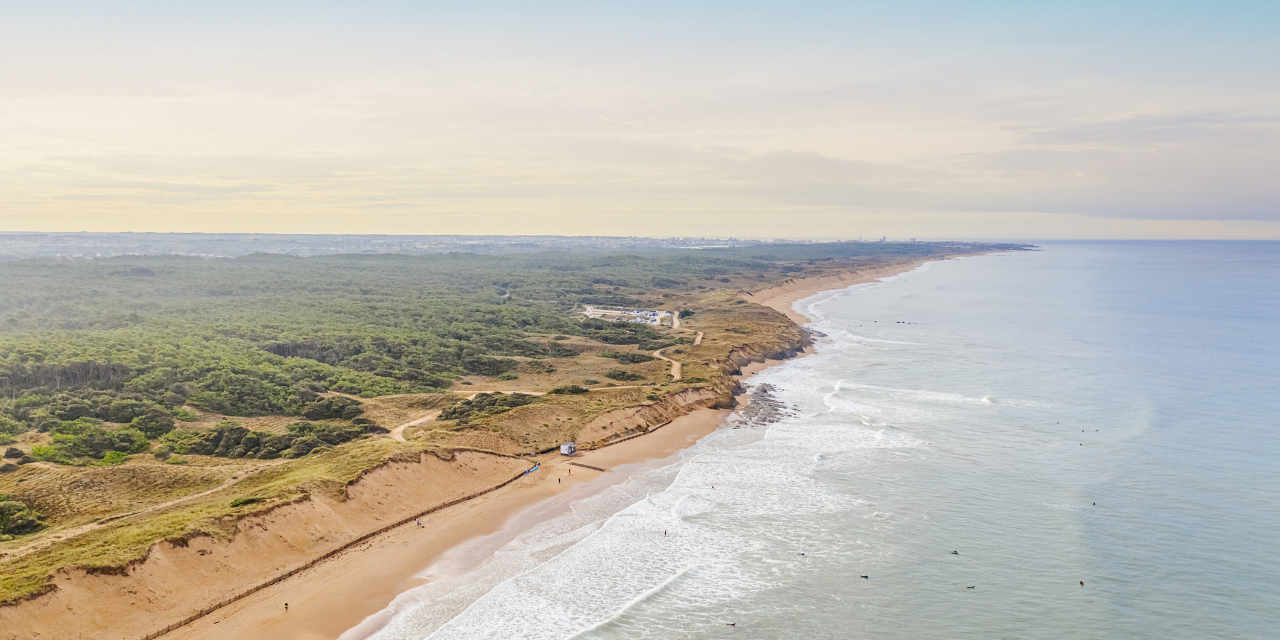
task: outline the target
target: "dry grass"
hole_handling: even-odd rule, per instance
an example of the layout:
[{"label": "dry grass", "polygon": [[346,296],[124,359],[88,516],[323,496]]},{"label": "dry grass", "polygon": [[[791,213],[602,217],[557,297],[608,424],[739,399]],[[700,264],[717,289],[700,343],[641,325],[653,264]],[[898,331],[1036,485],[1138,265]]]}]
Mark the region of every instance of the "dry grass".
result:
[{"label": "dry grass", "polygon": [[365,410],[363,417],[374,420],[376,424],[388,429],[425,416],[457,400],[454,394],[442,393],[440,394],[412,394],[385,396],[368,399],[360,399]]},{"label": "dry grass", "polygon": [[130,512],[216,487],[246,465],[230,465],[197,467],[156,464],[147,464],[145,459],[114,467],[70,467],[48,464],[31,464],[22,466],[17,472],[0,476],[0,493],[13,495],[41,513],[51,527],[73,526],[101,518]]},{"label": "dry grass", "polygon": [[[345,486],[366,470],[396,456],[421,452],[423,447],[380,438],[367,438],[343,445],[332,450],[279,464],[258,463],[266,468],[225,489],[134,518],[123,518],[33,553],[4,562],[0,579],[0,601],[12,601],[46,589],[47,578],[58,568],[70,566],[117,567],[142,557],[150,546],[158,541],[201,533],[224,537],[230,535],[237,517],[296,497],[305,492],[342,496]],[[161,503],[160,496],[185,491],[192,494],[211,487],[204,484],[178,489],[172,482],[186,473],[208,480],[216,487],[222,480],[214,476],[201,476],[199,469],[151,468],[139,464],[135,471],[160,472],[159,478],[170,486],[158,490],[119,483],[103,492],[136,493]],[[248,464],[205,467],[203,471],[217,470],[233,474],[246,471]],[[128,466],[106,469],[71,469],[83,478],[94,476],[94,472],[105,471],[116,472],[130,470]],[[232,500],[240,497],[258,497],[262,502],[237,508],[230,507]],[[57,529],[40,535],[59,536]]]}]

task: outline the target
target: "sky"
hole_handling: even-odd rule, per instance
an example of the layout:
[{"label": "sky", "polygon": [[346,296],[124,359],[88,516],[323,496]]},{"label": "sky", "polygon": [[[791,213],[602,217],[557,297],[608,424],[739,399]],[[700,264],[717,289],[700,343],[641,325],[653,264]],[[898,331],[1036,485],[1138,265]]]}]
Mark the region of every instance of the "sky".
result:
[{"label": "sky", "polygon": [[1280,238],[1280,2],[667,2],[216,2],[0,2],[0,230],[444,234],[519,234],[869,238]]}]

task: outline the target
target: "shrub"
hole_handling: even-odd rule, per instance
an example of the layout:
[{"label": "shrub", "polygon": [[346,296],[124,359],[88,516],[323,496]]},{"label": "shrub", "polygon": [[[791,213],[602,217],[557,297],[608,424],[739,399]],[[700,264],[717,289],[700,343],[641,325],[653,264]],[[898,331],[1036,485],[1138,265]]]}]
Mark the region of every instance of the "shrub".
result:
[{"label": "shrub", "polygon": [[194,412],[184,407],[179,407],[173,410],[173,417],[177,420],[185,422],[195,422],[199,420],[199,416]]},{"label": "shrub", "polygon": [[379,429],[371,420],[362,419],[363,425],[349,425],[338,423],[315,423],[300,421],[287,425],[288,434],[282,435],[251,431],[231,421],[225,421],[212,430],[204,431],[173,431],[161,438],[162,449],[167,446],[177,453],[189,453],[222,457],[269,459],[283,457],[290,458],[302,456],[321,446],[335,446],[357,439],[367,432]]},{"label": "shrub", "polygon": [[314,438],[325,444],[332,445],[338,445],[355,439],[361,436],[365,431],[362,426],[351,426],[331,423],[318,425],[305,422],[297,422],[286,426],[290,433],[296,438]]},{"label": "shrub", "polygon": [[103,457],[99,464],[106,466],[113,466],[120,465],[128,459],[129,455],[120,451],[108,451]]},{"label": "shrub", "polygon": [[585,385],[593,385],[598,384],[601,382],[600,381],[592,379],[588,379],[583,381],[584,386]]},{"label": "shrub", "polygon": [[4,415],[0,415],[0,436],[11,436],[20,434],[28,430],[27,426]]},{"label": "shrub", "polygon": [[156,459],[163,461],[169,458],[173,452],[173,447],[169,444],[163,444],[156,448],[153,454]]},{"label": "shrub", "polygon": [[18,470],[20,467],[16,464],[8,462],[0,465],[0,473],[9,473]]},{"label": "shrub", "polygon": [[472,418],[488,416],[504,412],[516,407],[526,405],[535,401],[537,397],[527,394],[480,393],[470,400],[466,400],[444,407],[439,415],[440,419],[446,419],[468,420]]},{"label": "shrub", "polygon": [[565,385],[567,386],[558,387],[547,392],[551,394],[582,394],[589,393],[588,389],[584,387],[575,385]]},{"label": "shrub", "polygon": [[151,409],[145,415],[133,418],[132,425],[149,438],[157,438],[172,430],[174,426],[174,419],[168,412],[157,407]]},{"label": "shrub", "polygon": [[11,535],[18,535],[32,533],[43,527],[40,515],[28,508],[25,503],[14,500],[8,495],[0,494],[0,534]]},{"label": "shrub", "polygon": [[472,357],[464,357],[462,363],[463,367],[467,372],[478,375],[495,376],[515,368],[519,364],[515,360],[504,358],[495,358],[487,356],[474,356]]},{"label": "shrub", "polygon": [[241,497],[233,500],[230,504],[231,507],[238,507],[250,504],[258,503],[262,501],[262,498],[254,497]]},{"label": "shrub", "polygon": [[13,459],[20,458],[25,454],[19,449],[14,447],[10,447],[4,453],[3,457],[7,459]]},{"label": "shrub", "polygon": [[206,435],[212,432],[184,430],[173,430],[160,438],[161,447],[157,451],[165,449],[181,454],[192,453],[194,449],[201,449],[206,439]]},{"label": "shrub", "polygon": [[514,372],[508,371],[497,376],[496,379],[500,381],[509,381],[518,379],[518,377]]},{"label": "shrub", "polygon": [[694,313],[692,310],[684,309],[679,312],[678,317],[682,319],[694,316]]},{"label": "shrub", "polygon": [[301,414],[309,420],[321,420],[335,418],[350,420],[360,416],[364,411],[359,401],[341,396],[335,396],[319,399],[307,405]]},{"label": "shrub", "polygon": [[614,369],[605,373],[604,376],[613,380],[626,381],[636,381],[644,379],[643,375],[619,369]]},{"label": "shrub", "polygon": [[61,422],[51,427],[50,431],[53,435],[52,442],[48,445],[37,445],[32,448],[32,456],[38,460],[66,464],[77,458],[101,459],[110,451],[125,453],[137,453],[145,451],[149,448],[149,442],[145,435],[136,428],[125,427],[109,430],[103,427],[101,421],[92,418],[84,417],[73,421]]},{"label": "shrub", "polygon": [[599,356],[616,359],[621,364],[635,364],[653,361],[655,358],[651,355],[644,353],[628,353],[602,352]]}]

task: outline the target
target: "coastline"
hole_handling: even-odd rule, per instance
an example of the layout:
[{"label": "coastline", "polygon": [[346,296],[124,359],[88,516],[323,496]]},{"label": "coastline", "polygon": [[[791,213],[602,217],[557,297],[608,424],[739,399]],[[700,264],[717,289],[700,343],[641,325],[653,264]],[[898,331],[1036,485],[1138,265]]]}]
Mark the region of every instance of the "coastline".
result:
[{"label": "coastline", "polygon": [[[608,474],[578,465],[588,465],[608,470],[621,465],[634,465],[675,455],[719,427],[729,411],[699,408],[644,436],[581,454],[572,459],[549,453],[529,459],[541,463],[540,470],[507,487],[423,517],[423,527],[405,524],[301,573],[162,636],[167,639],[237,640],[248,638],[311,640],[339,638],[385,610],[398,595],[430,581],[420,575],[447,552],[466,542],[501,532],[508,522],[531,509]],[[365,635],[344,635],[344,639],[366,637],[381,626],[374,619]]]},{"label": "coastline", "polygon": [[897,263],[872,267],[834,275],[794,279],[783,284],[753,292],[745,293],[743,297],[752,302],[766,306],[782,313],[794,322],[801,325],[807,324],[813,320],[792,308],[793,303],[809,296],[858,284],[865,284],[912,270],[926,263],[948,259],[952,256],[935,256],[902,263]]},{"label": "coastline", "polygon": [[[501,535],[509,523],[581,486],[610,475],[611,484],[625,480],[614,471],[602,472],[579,466],[583,464],[608,470],[624,465],[632,466],[673,456],[722,426],[730,411],[699,408],[652,432],[567,459],[554,453],[530,458],[541,463],[546,473],[423,518],[424,530],[412,525],[398,528],[294,577],[163,636],[177,640],[236,640],[259,637],[286,640],[362,640],[376,633],[391,615],[389,608],[398,595],[431,581],[422,574],[453,549],[486,536]],[[741,296],[745,299],[779,311],[800,326],[813,320],[790,308],[796,301],[815,294],[875,281],[917,268],[924,263],[946,258],[935,257],[822,277],[798,279]],[[735,379],[743,381],[787,360],[768,359],[743,365]],[[531,525],[555,516],[547,509],[542,518],[527,522]],[[810,346],[794,357],[799,358],[817,352]],[[290,612],[284,612],[283,603],[290,602]]]},{"label": "coastline", "polygon": [[[488,490],[422,518],[423,528],[410,523],[391,529],[270,586],[258,590],[160,637],[167,638],[280,638],[284,639],[363,638],[380,628],[376,618],[401,594],[432,580],[422,574],[448,552],[485,536],[501,537],[510,523],[578,488],[621,483],[638,464],[672,457],[720,427],[729,412],[722,409],[697,409],[647,433],[582,453],[571,461],[555,453],[523,458],[541,464],[539,472],[497,486],[497,480],[511,477],[509,471],[480,470],[467,463],[457,468],[475,483],[488,482]],[[225,544],[250,545],[248,555],[211,540],[201,540],[199,554],[218,553],[232,564],[212,570],[269,578],[305,550],[290,538],[309,531],[355,533],[369,521],[384,520],[402,504],[423,504],[422,499],[450,489],[433,479],[417,487],[426,477],[399,475],[387,469],[376,483],[351,486],[360,497],[345,516],[332,511],[337,506],[321,501],[304,508],[341,516],[338,530],[318,521],[281,516],[264,519],[252,535]],[[80,626],[93,627],[97,618],[94,602],[128,593],[152,609],[169,610],[209,599],[215,594],[199,580],[177,578],[213,568],[185,557],[196,552],[184,549],[157,555],[160,564],[140,564],[144,571],[191,565],[141,594],[131,589],[129,573],[101,577],[90,571],[76,571],[59,593],[23,610],[23,621],[45,627],[38,609],[66,607]],[[805,296],[871,281],[913,269],[929,259],[864,269],[851,273],[790,281],[740,297],[781,312],[798,325],[810,320],[789,307]],[[130,616],[112,622],[114,632],[138,638],[156,631],[148,616]],[[741,381],[784,360],[761,360],[762,354],[746,354],[735,378]],[[815,351],[811,346],[793,357],[802,357]],[[542,510],[543,521],[555,515]],[[520,523],[537,523],[526,516]]]}]

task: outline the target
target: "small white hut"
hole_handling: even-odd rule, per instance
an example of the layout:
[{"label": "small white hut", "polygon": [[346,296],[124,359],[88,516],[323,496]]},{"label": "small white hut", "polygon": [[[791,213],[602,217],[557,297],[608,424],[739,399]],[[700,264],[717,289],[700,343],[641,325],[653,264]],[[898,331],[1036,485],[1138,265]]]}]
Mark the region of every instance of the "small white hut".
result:
[{"label": "small white hut", "polygon": [[574,456],[576,453],[576,442],[569,442],[561,445],[560,450],[561,454],[567,456]]}]

